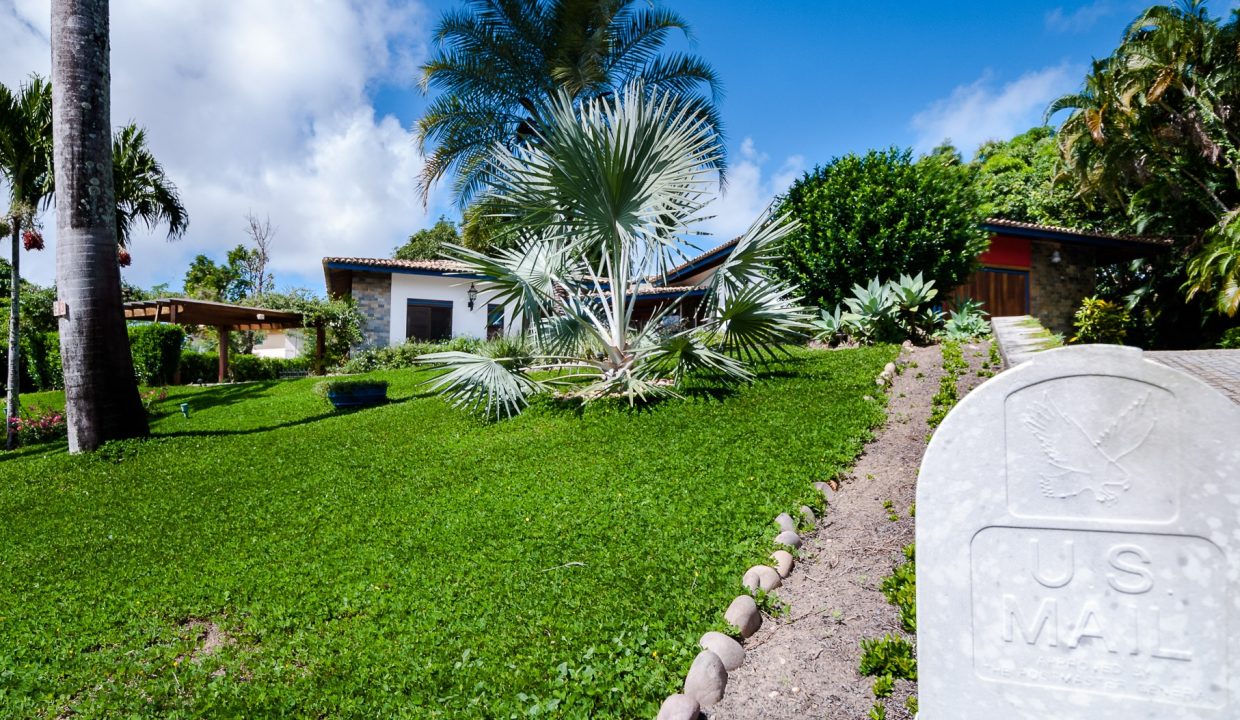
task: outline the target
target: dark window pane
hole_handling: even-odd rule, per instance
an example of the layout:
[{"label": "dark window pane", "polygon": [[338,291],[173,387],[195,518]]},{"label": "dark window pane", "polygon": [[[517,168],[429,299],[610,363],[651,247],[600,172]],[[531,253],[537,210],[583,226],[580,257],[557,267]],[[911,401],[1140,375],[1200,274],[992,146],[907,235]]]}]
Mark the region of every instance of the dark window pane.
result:
[{"label": "dark window pane", "polygon": [[452,312],[451,303],[443,304],[425,301],[409,301],[407,309],[406,339],[429,340],[446,340],[451,338],[452,318]]}]

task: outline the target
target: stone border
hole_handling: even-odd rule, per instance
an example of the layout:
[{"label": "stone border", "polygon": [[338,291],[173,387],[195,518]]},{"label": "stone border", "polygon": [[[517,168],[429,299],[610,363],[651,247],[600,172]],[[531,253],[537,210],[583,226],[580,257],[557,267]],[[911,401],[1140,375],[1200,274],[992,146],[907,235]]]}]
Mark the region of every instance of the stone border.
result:
[{"label": "stone border", "polygon": [[[702,710],[711,708],[723,699],[728,681],[728,673],[740,668],[746,656],[744,646],[731,636],[711,630],[700,638],[699,645],[702,649],[694,659],[686,676],[682,692],[668,696],[661,705],[656,720],[697,720],[702,717]],[[795,560],[789,549],[801,549],[802,540],[793,517],[785,512],[773,519],[779,530],[773,540],[776,548],[770,555],[776,565],[754,565],[743,574],[742,585],[750,592],[735,597],[725,612],[725,620],[739,631],[742,640],[747,640],[759,630],[762,624],[762,615],[754,598],[756,591],[770,592],[781,586],[794,569]],[[881,391],[889,389],[898,370],[898,364],[904,354],[903,349],[895,362],[888,362],[874,381]],[[835,498],[839,488],[825,481],[817,481],[812,485],[822,495],[828,511]],[[803,505],[798,509],[803,521],[811,531],[817,526],[817,518],[809,506]]]}]

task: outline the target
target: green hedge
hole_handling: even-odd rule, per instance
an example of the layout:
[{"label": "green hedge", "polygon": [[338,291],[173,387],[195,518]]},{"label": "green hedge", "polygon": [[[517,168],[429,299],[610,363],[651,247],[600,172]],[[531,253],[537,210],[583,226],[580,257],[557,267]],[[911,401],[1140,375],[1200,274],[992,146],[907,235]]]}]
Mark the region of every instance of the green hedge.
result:
[{"label": "green hedge", "polygon": [[288,359],[261,357],[250,355],[236,355],[230,357],[230,375],[233,380],[239,382],[261,380],[278,380],[282,372],[308,372],[310,363],[307,359],[301,358]]},{"label": "green hedge", "polygon": [[183,384],[200,383],[215,383],[218,378],[218,354],[191,351],[187,350],[180,354],[180,379]]},{"label": "green hedge", "polygon": [[172,383],[180,360],[181,350],[186,336],[181,326],[163,323],[146,324],[129,326],[128,331],[136,376],[141,384],[150,385],[166,385]]},{"label": "green hedge", "polygon": [[21,339],[24,368],[23,375],[29,376],[32,387],[41,391],[63,389],[64,384],[58,333],[53,332],[25,334]]}]

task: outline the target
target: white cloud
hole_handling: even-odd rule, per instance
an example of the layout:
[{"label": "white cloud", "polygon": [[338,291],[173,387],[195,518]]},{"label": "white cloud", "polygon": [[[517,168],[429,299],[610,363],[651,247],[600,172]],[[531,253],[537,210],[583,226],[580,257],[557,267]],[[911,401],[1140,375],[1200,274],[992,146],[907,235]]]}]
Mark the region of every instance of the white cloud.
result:
[{"label": "white cloud", "polygon": [[711,216],[700,224],[699,229],[710,234],[713,238],[704,238],[694,243],[704,249],[737,236],[749,228],[752,223],[760,217],[775,196],[786,191],[804,171],[805,159],[799,155],[788,156],[772,174],[767,169],[770,157],[756,148],[753,139],[747,137],[742,142],[738,156],[732,156],[727,172],[727,182],[722,191],[705,209],[705,214]]},{"label": "white cloud", "polygon": [[[189,258],[201,252],[220,258],[226,249],[244,241],[245,213],[267,214],[278,228],[272,263],[282,285],[295,281],[321,291],[321,258],[325,255],[386,255],[412,231],[430,222],[415,193],[415,178],[422,166],[411,133],[392,116],[377,116],[370,96],[380,83],[411,86],[428,37],[426,11],[418,4],[393,0],[357,3],[346,0],[256,0],[240,3],[211,0],[119,0],[112,3],[112,124],[134,121],[147,128],[149,144],[181,191],[192,220],[185,239],[166,243],[162,227],[149,236],[139,231],[133,241],[134,264],[125,277],[143,286],[164,280],[178,287]],[[49,73],[48,0],[19,0],[0,15],[0,82],[13,86],[31,72]],[[53,251],[24,257],[27,277],[43,284],[53,280]],[[54,216],[44,218],[49,240],[54,239]]]},{"label": "white cloud", "polygon": [[1112,0],[1096,0],[1073,10],[1066,10],[1059,6],[1046,14],[1045,19],[1047,28],[1055,32],[1070,33],[1076,33],[1088,31],[1096,25],[1098,21],[1118,10]]},{"label": "white cloud", "polygon": [[1071,91],[1079,85],[1084,70],[1067,64],[1062,64],[1026,74],[1002,87],[996,87],[992,75],[988,72],[975,82],[955,88],[948,97],[938,100],[912,118],[912,126],[916,132],[916,149],[925,152],[948,139],[968,157],[984,142],[993,139],[1006,139],[1041,123],[1045,109],[1052,100]]}]

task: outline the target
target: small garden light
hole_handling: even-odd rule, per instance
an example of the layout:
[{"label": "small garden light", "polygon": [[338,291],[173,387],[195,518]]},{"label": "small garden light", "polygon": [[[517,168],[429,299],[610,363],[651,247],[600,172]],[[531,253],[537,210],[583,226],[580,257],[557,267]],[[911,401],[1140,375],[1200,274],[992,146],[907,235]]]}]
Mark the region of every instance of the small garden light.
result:
[{"label": "small garden light", "polygon": [[180,403],[179,407],[181,412],[183,416],[187,419],[189,418],[189,403]]},{"label": "small garden light", "polygon": [[473,311],[475,307],[475,302],[477,298],[478,294],[475,284],[471,283],[471,284],[467,293],[468,299],[468,310]]}]

